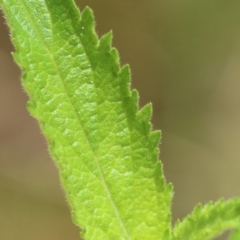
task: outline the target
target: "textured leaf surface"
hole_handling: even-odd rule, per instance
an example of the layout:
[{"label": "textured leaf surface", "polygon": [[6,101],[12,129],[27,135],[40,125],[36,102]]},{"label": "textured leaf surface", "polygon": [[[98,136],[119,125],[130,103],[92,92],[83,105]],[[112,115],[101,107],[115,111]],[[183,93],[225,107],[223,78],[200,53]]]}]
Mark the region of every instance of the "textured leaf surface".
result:
[{"label": "textured leaf surface", "polygon": [[173,232],[173,240],[206,240],[216,236],[220,234],[224,231],[231,228],[240,228],[240,199],[232,199],[228,201],[220,200],[214,204],[210,203],[203,207],[199,205],[194,209],[193,213],[184,219],[183,222],[177,222]]},{"label": "textured leaf surface", "polygon": [[111,46],[111,33],[105,35],[99,41],[95,33],[92,12],[87,8],[81,15],[72,0],[0,0],[11,30],[13,42],[16,48],[15,58],[23,71],[23,85],[30,97],[29,110],[39,121],[42,129],[49,143],[49,148],[60,170],[60,175],[72,208],[74,220],[83,230],[83,236],[87,239],[143,239],[154,240],[169,239],[170,223],[170,205],[172,194],[171,185],[166,185],[163,177],[161,164],[158,160],[158,146],[160,135],[159,131],[151,132],[151,126],[149,122],[151,115],[151,106],[149,105],[138,111],[138,95],[136,91],[130,91],[130,73],[128,65],[120,69],[118,53]]}]

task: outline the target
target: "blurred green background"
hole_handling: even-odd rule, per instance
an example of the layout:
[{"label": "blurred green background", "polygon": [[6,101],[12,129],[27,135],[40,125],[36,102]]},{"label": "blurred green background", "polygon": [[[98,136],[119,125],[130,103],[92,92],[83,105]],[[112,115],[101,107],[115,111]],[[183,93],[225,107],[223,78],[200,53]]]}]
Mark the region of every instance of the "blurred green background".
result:
[{"label": "blurred green background", "polygon": [[[76,2],[81,9],[87,4],[93,8],[97,23],[97,32],[100,36],[112,29],[114,34],[113,45],[119,50],[122,64],[128,63],[131,65],[133,82],[132,86],[140,92],[140,106],[152,101],[154,111],[152,120],[154,129],[161,129],[163,134],[160,157],[164,165],[164,171],[168,182],[172,182],[174,186],[173,213],[173,221],[188,214],[199,201],[203,203],[223,197],[227,198],[240,195],[240,109],[240,0],[212,0],[130,0],[126,1],[106,0],[82,0]],[[79,240],[79,229],[72,224],[69,208],[59,182],[57,169],[48,155],[46,143],[35,120],[28,113],[26,109],[27,97],[21,86],[19,69],[13,61],[10,53],[13,49],[4,19],[1,16],[0,23],[0,240]]]}]

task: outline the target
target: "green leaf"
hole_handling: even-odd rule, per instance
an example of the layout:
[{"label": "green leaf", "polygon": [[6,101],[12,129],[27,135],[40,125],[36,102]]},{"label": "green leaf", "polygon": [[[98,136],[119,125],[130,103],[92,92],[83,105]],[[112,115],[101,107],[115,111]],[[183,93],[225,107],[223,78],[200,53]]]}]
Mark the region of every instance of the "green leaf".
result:
[{"label": "green leaf", "polygon": [[161,133],[157,131],[151,132],[151,125],[149,121],[152,112],[150,104],[138,111],[138,95],[136,91],[130,91],[130,71],[128,66],[119,67],[119,58],[116,49],[111,47],[112,34],[108,33],[99,40],[95,32],[92,11],[88,8],[80,14],[73,1],[69,0],[1,0],[2,7],[11,31],[13,42],[16,48],[15,59],[22,69],[22,79],[23,85],[30,98],[28,109],[39,120],[41,128],[48,141],[50,151],[60,170],[61,179],[71,206],[75,223],[83,229],[82,235],[87,239],[140,239],[157,240],[170,238],[170,204],[172,196],[172,190],[171,185],[167,185],[163,176],[161,163],[158,159],[159,151],[157,147]]},{"label": "green leaf", "polygon": [[213,203],[209,203],[203,207],[199,204],[190,215],[185,218],[182,222],[178,221],[173,231],[173,240],[206,240],[216,236],[220,234],[224,231],[228,229],[235,228],[240,228],[240,198],[235,198],[227,201],[220,200],[214,204]]},{"label": "green leaf", "polygon": [[239,240],[240,238],[240,229],[236,229],[236,231],[235,229],[231,235],[230,240]]}]

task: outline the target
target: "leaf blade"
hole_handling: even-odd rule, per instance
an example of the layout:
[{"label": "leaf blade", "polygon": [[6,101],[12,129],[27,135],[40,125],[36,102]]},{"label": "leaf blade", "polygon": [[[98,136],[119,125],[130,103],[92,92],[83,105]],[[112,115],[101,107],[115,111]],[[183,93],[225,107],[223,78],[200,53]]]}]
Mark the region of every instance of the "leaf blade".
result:
[{"label": "leaf blade", "polygon": [[228,229],[235,228],[240,228],[240,198],[234,198],[228,201],[220,200],[214,204],[213,203],[209,203],[203,207],[199,205],[194,209],[192,213],[185,218],[182,222],[178,221],[173,230],[173,240],[181,240],[185,239],[192,240],[206,240],[216,236],[220,234],[224,231]]},{"label": "leaf blade", "polygon": [[240,229],[235,229],[231,235],[230,238],[230,240],[239,240],[240,238]]},{"label": "leaf blade", "polygon": [[84,236],[88,239],[160,239],[170,233],[170,203],[172,195],[171,185],[166,185],[162,172],[162,167],[157,157],[158,151],[157,147],[160,136],[159,132],[152,132],[150,123],[151,109],[150,105],[138,112],[138,95],[136,91],[130,92],[130,71],[128,65],[120,69],[117,51],[111,47],[111,34],[106,34],[99,41],[95,33],[93,16],[91,10],[87,9],[80,15],[72,1],[49,0],[33,1],[22,0],[17,2],[12,0],[3,0],[2,5],[12,31],[13,40],[18,53],[14,55],[16,60],[23,69],[23,84],[31,99],[29,110],[40,122],[41,127],[48,140],[50,151],[56,160],[60,171],[62,181],[67,191],[68,197],[73,209],[73,215],[76,223],[85,229]]}]

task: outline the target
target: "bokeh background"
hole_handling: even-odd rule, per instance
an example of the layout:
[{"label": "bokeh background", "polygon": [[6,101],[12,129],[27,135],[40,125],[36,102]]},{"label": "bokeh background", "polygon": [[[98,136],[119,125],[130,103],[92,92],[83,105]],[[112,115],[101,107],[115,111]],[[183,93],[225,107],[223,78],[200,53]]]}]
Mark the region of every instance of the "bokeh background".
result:
[{"label": "bokeh background", "polygon": [[[152,119],[154,129],[162,129],[161,158],[164,165],[164,170],[167,181],[173,183],[175,192],[172,207],[174,221],[187,215],[198,202],[205,203],[222,197],[227,198],[240,195],[240,28],[240,0],[140,0],[117,1],[113,0],[81,0],[76,2],[81,9],[86,5],[92,6],[95,14],[97,32],[100,36],[112,29],[114,34],[113,45],[119,50],[122,64],[130,63],[132,71],[133,87],[140,92],[140,106],[152,101],[154,113]],[[26,109],[27,97],[21,86],[19,69],[13,61],[11,55],[13,50],[4,18],[0,17],[0,240],[80,240],[78,228],[73,225],[68,205],[59,182],[57,169],[48,154],[46,143],[35,120],[29,115]],[[225,234],[221,239],[227,239]]]}]

